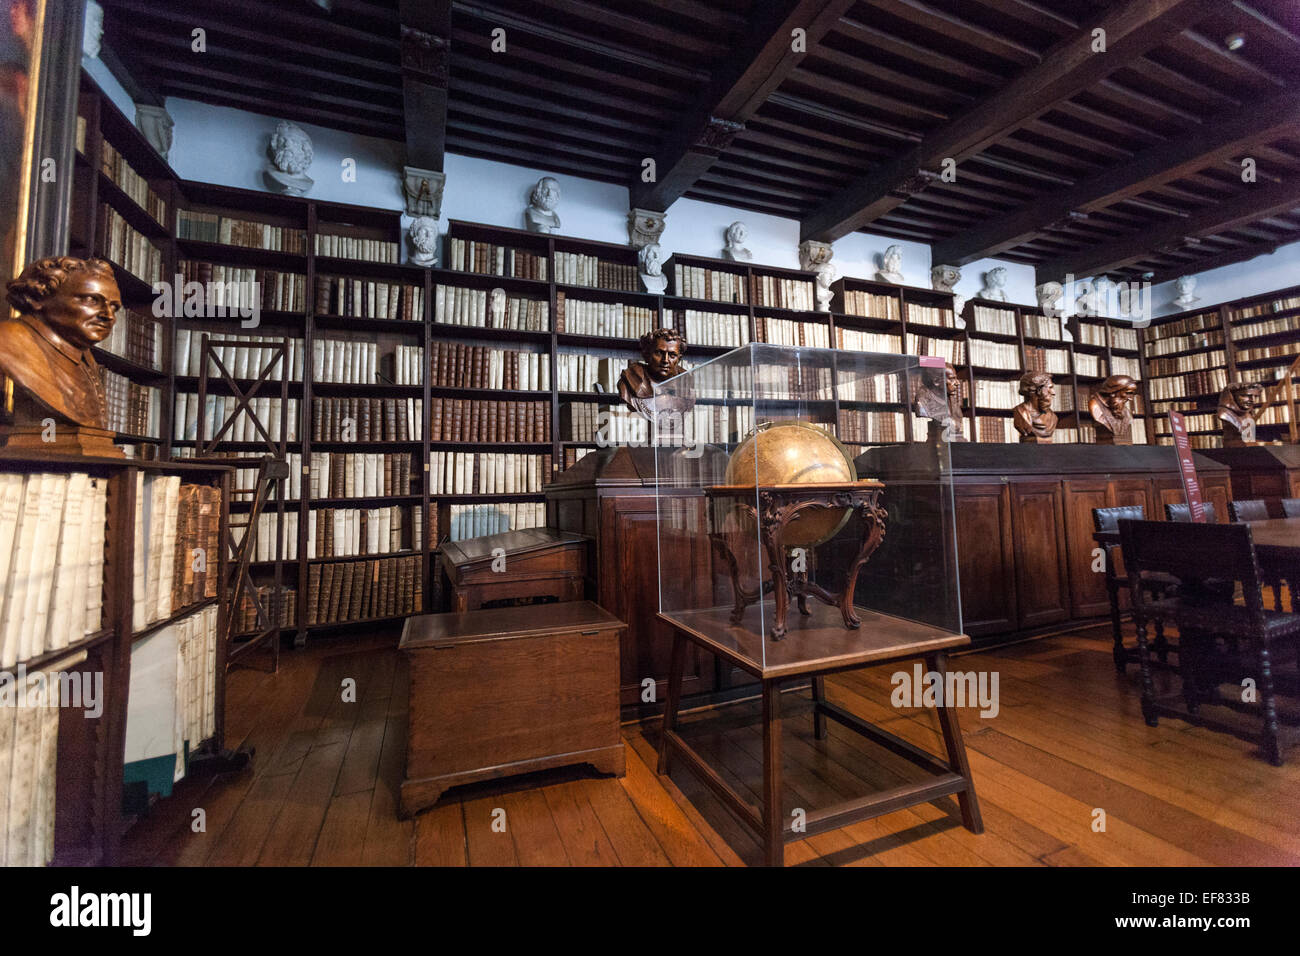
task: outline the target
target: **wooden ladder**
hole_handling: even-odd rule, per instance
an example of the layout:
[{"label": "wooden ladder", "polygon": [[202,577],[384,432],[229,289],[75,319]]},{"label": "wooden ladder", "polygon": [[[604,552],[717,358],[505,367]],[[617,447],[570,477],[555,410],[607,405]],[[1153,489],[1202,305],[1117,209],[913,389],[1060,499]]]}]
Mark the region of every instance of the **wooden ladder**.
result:
[{"label": "wooden ladder", "polygon": [[[254,488],[236,488],[237,493],[255,495],[250,510],[237,516],[232,514],[227,524],[228,539],[225,545],[234,557],[227,565],[226,593],[231,601],[225,620],[225,632],[221,637],[227,648],[227,668],[271,638],[272,672],[278,671],[281,600],[283,596],[278,586],[273,589],[269,609],[264,597],[253,583],[249,569],[256,551],[260,518],[276,481],[287,479],[289,472],[287,462],[267,456],[259,461]],[[256,631],[248,640],[235,647],[234,640],[238,632],[239,613],[245,597],[250,601],[257,615]],[[276,543],[276,554],[280,553],[283,541]],[[243,533],[237,542],[236,532],[242,529]]]}]

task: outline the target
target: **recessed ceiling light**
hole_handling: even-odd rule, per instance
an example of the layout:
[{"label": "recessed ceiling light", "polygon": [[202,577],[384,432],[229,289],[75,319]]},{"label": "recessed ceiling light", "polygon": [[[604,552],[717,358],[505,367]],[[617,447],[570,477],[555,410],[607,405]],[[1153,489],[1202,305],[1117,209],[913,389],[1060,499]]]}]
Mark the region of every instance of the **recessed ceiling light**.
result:
[{"label": "recessed ceiling light", "polygon": [[1239,33],[1233,33],[1224,38],[1224,43],[1227,49],[1231,51],[1235,51],[1243,47],[1246,41],[1244,36]]}]

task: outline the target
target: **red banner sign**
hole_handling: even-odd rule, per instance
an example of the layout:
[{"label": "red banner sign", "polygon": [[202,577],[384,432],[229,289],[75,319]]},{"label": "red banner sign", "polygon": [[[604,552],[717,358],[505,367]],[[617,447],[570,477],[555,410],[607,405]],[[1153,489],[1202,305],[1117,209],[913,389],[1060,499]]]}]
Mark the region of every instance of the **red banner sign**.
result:
[{"label": "red banner sign", "polygon": [[1198,478],[1195,468],[1192,449],[1182,413],[1170,410],[1169,417],[1174,444],[1179,462],[1179,470],[1192,522],[1205,523],[1204,507]]}]

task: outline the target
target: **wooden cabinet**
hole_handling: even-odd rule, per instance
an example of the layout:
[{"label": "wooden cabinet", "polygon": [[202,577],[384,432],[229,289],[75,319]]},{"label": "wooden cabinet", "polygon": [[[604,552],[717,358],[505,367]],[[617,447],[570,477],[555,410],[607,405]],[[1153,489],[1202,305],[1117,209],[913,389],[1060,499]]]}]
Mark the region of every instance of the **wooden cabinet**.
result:
[{"label": "wooden cabinet", "polygon": [[968,633],[977,630],[982,633],[1015,630],[1017,617],[1014,581],[1014,559],[1009,485],[1001,483],[971,483],[960,486],[957,494],[955,514],[963,620]]},{"label": "wooden cabinet", "polygon": [[1016,555],[1017,626],[1022,630],[1062,621],[1069,617],[1069,606],[1065,569],[1065,537],[1056,531],[1063,526],[1060,482],[1018,482],[1011,485],[1013,537]]},{"label": "wooden cabinet", "polygon": [[[1065,546],[1070,608],[1069,617],[1080,618],[1103,615],[1109,612],[1109,601],[1103,572],[1094,571],[1097,546],[1093,539],[1094,527],[1092,511],[1097,508],[1113,507],[1118,504],[1115,483],[1102,479],[1071,480],[1063,482],[1063,502],[1065,521]],[[1142,500],[1125,502],[1146,506],[1145,489],[1142,489]]]},{"label": "wooden cabinet", "polygon": [[1271,517],[1283,517],[1281,499],[1287,497],[1300,497],[1300,445],[1266,445],[1253,447],[1212,449],[1201,452],[1206,456],[1230,468],[1232,494],[1233,500],[1265,499]]}]

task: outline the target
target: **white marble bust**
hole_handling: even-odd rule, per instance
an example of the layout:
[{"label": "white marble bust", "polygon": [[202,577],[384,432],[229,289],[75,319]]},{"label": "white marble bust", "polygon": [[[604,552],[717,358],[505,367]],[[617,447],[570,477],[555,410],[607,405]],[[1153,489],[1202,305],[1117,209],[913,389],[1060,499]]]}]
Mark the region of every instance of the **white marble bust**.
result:
[{"label": "white marble bust", "polygon": [[662,250],[658,243],[651,242],[641,248],[638,253],[638,269],[641,280],[647,291],[656,294],[663,294],[666,289],[667,280],[662,271]]},{"label": "white marble bust", "polygon": [[102,6],[95,0],[87,0],[85,16],[83,23],[83,55],[89,59],[96,59],[100,56],[104,26],[104,12]]},{"label": "white marble bust", "polygon": [[438,233],[436,220],[428,216],[418,216],[413,218],[408,229],[408,236],[412,249],[410,262],[421,267],[432,267],[437,265],[437,245]]},{"label": "white marble bust", "polygon": [[963,295],[956,293],[955,287],[962,279],[959,267],[945,264],[938,264],[931,267],[931,285],[934,290],[953,294],[954,298],[953,306],[957,327],[964,328],[964,321],[961,316],[966,299]]},{"label": "white marble bust", "polygon": [[898,284],[904,283],[904,277],[901,271],[902,263],[902,251],[900,245],[894,244],[886,248],[882,256],[882,268],[877,271],[877,278],[882,281]]},{"label": "white marble bust", "polygon": [[1054,318],[1060,318],[1064,311],[1063,301],[1064,295],[1064,287],[1060,282],[1050,281],[1038,285],[1035,290],[1039,306],[1045,315]]},{"label": "white marble bust", "polygon": [[977,295],[981,298],[996,301],[1007,301],[1005,286],[1007,279],[1007,271],[1004,267],[998,266],[984,273],[984,283]]},{"label": "white marble bust", "polygon": [[315,182],[305,174],[313,160],[313,146],[310,137],[296,124],[286,121],[280,121],[270,139],[270,150],[273,166],[265,171],[269,182],[275,190],[295,196],[305,195]]},{"label": "white marble bust", "polygon": [[725,259],[739,261],[752,261],[752,252],[743,245],[747,240],[747,227],[743,221],[736,221],[731,224],[726,231],[726,244],[721,255]]},{"label": "white marble bust", "polygon": [[560,186],[557,179],[548,176],[540,178],[530,194],[530,203],[524,213],[527,230],[540,233],[553,233],[561,228],[560,218],[555,211],[561,197]]},{"label": "white marble bust", "polygon": [[160,155],[163,159],[168,159],[170,149],[173,143],[174,121],[164,108],[146,104],[136,104],[136,125],[149,143]]},{"label": "white marble bust", "polygon": [[1177,278],[1176,283],[1177,297],[1173,300],[1174,304],[1183,308],[1188,308],[1201,299],[1195,295],[1197,280],[1194,275],[1185,275]]}]

